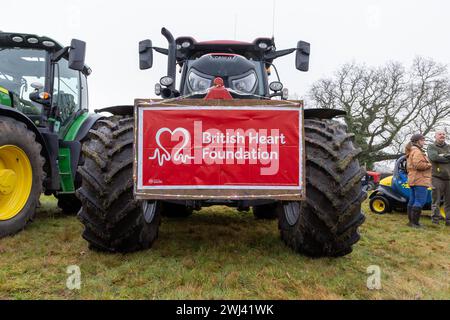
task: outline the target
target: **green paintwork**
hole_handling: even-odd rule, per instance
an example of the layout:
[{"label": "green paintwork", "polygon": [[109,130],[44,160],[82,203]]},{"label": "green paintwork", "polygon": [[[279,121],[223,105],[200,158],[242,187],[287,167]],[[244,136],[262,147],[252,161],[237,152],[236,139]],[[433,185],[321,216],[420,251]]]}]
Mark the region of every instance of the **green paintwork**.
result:
[{"label": "green paintwork", "polygon": [[64,141],[74,141],[80,129],[83,124],[89,117],[89,113],[86,112],[77,117],[71,125],[67,133],[64,138]]},{"label": "green paintwork", "polygon": [[9,106],[7,107],[12,107],[12,103],[11,98],[9,94],[9,91],[2,87],[0,87],[0,105]]},{"label": "green paintwork", "polygon": [[60,148],[58,158],[61,189],[61,191],[57,193],[71,193],[75,192],[74,179],[72,175],[71,166],[71,162],[70,149],[66,148]]},{"label": "green paintwork", "polygon": [[[59,151],[58,161],[61,181],[61,191],[58,193],[75,193],[74,178],[72,174],[70,149],[66,148],[60,148]],[[76,118],[71,125],[67,133],[64,138],[64,141],[74,141],[83,123],[89,118],[89,114],[86,112]]]}]

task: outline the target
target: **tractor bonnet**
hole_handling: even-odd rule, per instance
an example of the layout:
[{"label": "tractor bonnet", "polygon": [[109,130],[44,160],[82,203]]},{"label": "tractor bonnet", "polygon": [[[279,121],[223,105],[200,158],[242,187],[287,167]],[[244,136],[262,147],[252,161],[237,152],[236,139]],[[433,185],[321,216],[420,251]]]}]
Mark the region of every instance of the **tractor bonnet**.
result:
[{"label": "tractor bonnet", "polygon": [[192,68],[197,70],[204,74],[213,76],[218,77],[226,77],[240,75],[254,69],[254,65],[249,61],[243,57],[238,55],[222,54],[207,54],[198,59],[192,64]]}]

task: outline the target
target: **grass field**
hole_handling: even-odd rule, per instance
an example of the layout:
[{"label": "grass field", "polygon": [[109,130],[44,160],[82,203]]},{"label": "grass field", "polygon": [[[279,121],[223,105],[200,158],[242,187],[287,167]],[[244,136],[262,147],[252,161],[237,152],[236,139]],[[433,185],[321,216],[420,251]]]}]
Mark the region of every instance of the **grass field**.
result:
[{"label": "grass field", "polygon": [[[362,240],[355,246],[353,254],[337,259],[312,259],[296,254],[284,245],[279,238],[276,222],[255,221],[251,214],[244,214],[228,208],[217,207],[206,209],[185,220],[164,219],[160,231],[160,236],[152,250],[128,255],[102,254],[88,250],[87,244],[81,237],[82,227],[76,218],[63,216],[59,211],[53,198],[43,196],[37,219],[23,232],[13,237],[0,240],[0,299],[247,299],[450,299],[450,228],[432,226],[429,219],[422,219],[426,227],[423,231],[406,228],[406,217],[400,213],[378,216],[368,212],[367,203],[365,207],[367,220],[361,229]],[[81,290],[70,291],[66,288],[67,268],[71,265],[80,265],[82,283]],[[381,268],[382,290],[367,290],[367,268],[374,264]]]}]

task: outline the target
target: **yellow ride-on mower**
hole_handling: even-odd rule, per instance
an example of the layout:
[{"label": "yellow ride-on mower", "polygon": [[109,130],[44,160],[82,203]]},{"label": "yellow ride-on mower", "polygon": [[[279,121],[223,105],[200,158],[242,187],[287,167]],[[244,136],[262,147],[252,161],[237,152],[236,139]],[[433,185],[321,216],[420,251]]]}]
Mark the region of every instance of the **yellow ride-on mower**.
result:
[{"label": "yellow ride-on mower", "polygon": [[[408,184],[408,179],[406,161],[406,156],[401,156],[396,162],[393,175],[385,178],[381,180],[378,188],[369,196],[370,200],[370,207],[371,211],[377,214],[382,214],[389,213],[393,211],[406,212],[411,190]],[[423,210],[430,210],[432,202],[432,189],[429,187],[426,203]],[[445,217],[444,209],[441,206],[441,215]]]}]

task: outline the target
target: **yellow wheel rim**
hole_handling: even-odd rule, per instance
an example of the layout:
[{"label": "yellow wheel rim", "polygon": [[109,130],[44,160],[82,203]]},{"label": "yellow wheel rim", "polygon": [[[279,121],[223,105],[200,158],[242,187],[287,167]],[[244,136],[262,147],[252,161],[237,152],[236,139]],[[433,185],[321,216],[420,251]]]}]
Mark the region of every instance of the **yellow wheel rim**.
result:
[{"label": "yellow wheel rim", "polygon": [[441,215],[445,220],[446,216],[444,209],[444,206],[441,206],[440,209],[440,213]]},{"label": "yellow wheel rim", "polygon": [[373,201],[372,205],[373,209],[377,212],[383,212],[385,210],[386,206],[384,202],[385,201],[379,200],[381,199],[377,199]]},{"label": "yellow wheel rim", "polygon": [[32,186],[32,177],[33,177],[31,164],[29,159],[25,152],[19,147],[11,145],[0,146],[0,222],[14,218],[23,209],[27,202],[31,192]]}]

